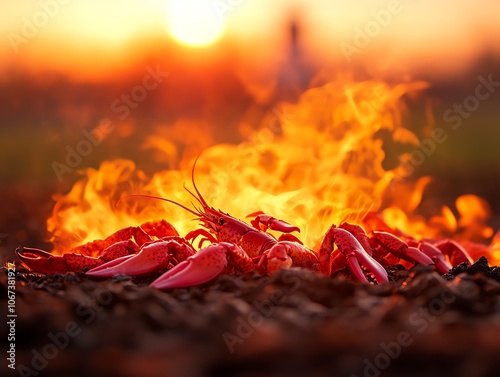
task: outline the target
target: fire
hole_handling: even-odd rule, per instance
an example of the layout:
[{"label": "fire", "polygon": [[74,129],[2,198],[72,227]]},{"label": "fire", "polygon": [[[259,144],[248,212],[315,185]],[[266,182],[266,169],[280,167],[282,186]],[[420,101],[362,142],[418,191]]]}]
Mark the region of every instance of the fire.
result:
[{"label": "fire", "polygon": [[[203,128],[179,122],[167,131],[159,132],[147,140],[141,149],[155,149],[160,160],[172,167],[148,177],[129,160],[105,161],[98,170],[88,169],[67,195],[57,197],[53,215],[48,221],[56,253],[63,253],[80,244],[105,237],[118,229],[161,218],[171,222],[182,235],[198,227],[189,213],[176,206],[157,201],[135,198],[116,204],[120,197],[130,194],[144,194],[165,197],[188,206],[194,200],[183,188],[183,184],[190,186],[191,169],[198,153],[203,149],[195,170],[195,181],[202,194],[210,205],[241,219],[259,210],[301,227],[300,239],[308,246],[316,249],[329,225],[347,221],[359,224],[370,211],[379,211],[389,226],[417,237],[434,237],[453,236],[460,230],[462,239],[478,241],[492,236],[492,230],[485,225],[490,212],[485,202],[473,195],[457,198],[458,217],[446,206],[429,219],[413,214],[430,179],[422,178],[411,184],[398,181],[398,165],[390,169],[382,167],[386,154],[380,132],[389,132],[394,140],[418,143],[418,137],[403,126],[404,105],[401,96],[426,89],[427,83],[415,82],[392,86],[377,80],[361,82],[341,78],[324,85],[312,88],[303,93],[296,104],[279,104],[265,117],[257,131],[243,123],[239,129],[246,139],[238,145],[214,144],[211,136],[203,140]],[[203,141],[190,146],[189,132],[171,132],[187,128]]]}]

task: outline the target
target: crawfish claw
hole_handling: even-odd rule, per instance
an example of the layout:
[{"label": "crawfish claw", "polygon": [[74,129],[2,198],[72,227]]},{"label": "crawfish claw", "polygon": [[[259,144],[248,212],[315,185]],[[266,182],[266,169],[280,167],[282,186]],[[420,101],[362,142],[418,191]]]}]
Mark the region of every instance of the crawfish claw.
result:
[{"label": "crawfish claw", "polygon": [[143,246],[141,250],[136,250],[136,254],[128,255],[112,260],[88,271],[87,275],[99,277],[111,277],[118,274],[121,274],[133,276],[146,274],[163,271],[168,267],[172,253],[173,252],[178,255],[182,253],[190,253],[190,247],[173,239],[156,241]]},{"label": "crawfish claw", "polygon": [[445,255],[435,246],[427,242],[420,242],[419,249],[433,260],[437,270],[442,274],[446,274],[452,267],[446,260]]},{"label": "crawfish claw", "polygon": [[408,246],[408,244],[392,234],[387,232],[381,231],[373,231],[373,235],[379,246],[387,252],[389,252],[399,258],[410,262],[417,263],[424,265],[434,265],[433,260],[427,255],[415,247]]},{"label": "crawfish claw", "polygon": [[151,283],[150,286],[160,289],[166,289],[186,287],[202,284],[210,281],[220,275],[227,266],[226,248],[234,245],[222,243],[209,246],[201,250],[194,255],[188,258],[171,269]]},{"label": "crawfish claw", "polygon": [[69,253],[62,255],[55,255],[39,249],[20,247],[15,251],[19,259],[28,267],[32,270],[42,273],[47,274],[64,273],[70,271],[78,271],[87,268],[91,268],[101,265],[102,261],[96,258],[77,254]]},{"label": "crawfish claw", "polygon": [[[353,273],[359,281],[369,283],[361,268],[360,263],[372,274],[379,283],[384,282],[388,282],[387,272],[369,253],[362,245],[363,237],[360,242],[348,229],[342,229],[345,227],[358,233],[358,229],[343,225],[342,228],[332,225],[326,234],[320,247],[319,260],[319,268],[322,273],[329,276],[333,272],[343,267],[347,264]],[[335,244],[340,252],[332,256],[332,252]],[[332,271],[332,267],[336,270]]]},{"label": "crawfish claw", "polygon": [[202,284],[213,280],[230,267],[243,273],[247,273],[254,269],[254,264],[251,258],[245,253],[241,247],[227,242],[220,243],[211,245],[199,251],[171,269],[150,284],[152,286],[161,289],[165,289],[187,287]]},{"label": "crawfish claw", "polygon": [[448,256],[452,264],[456,266],[457,265],[464,262],[469,263],[467,264],[472,265],[473,261],[467,251],[460,245],[456,242],[452,240],[447,240],[439,242],[435,245],[442,253]]},{"label": "crawfish claw", "polygon": [[282,220],[277,219],[268,215],[265,215],[262,211],[258,211],[248,215],[247,217],[255,217],[255,219],[251,221],[251,224],[257,229],[264,231],[268,229],[279,231],[285,233],[289,233],[295,231],[300,232],[300,228],[292,225]]},{"label": "crawfish claw", "polygon": [[379,283],[384,282],[388,282],[388,278],[387,273],[383,267],[374,259],[370,255],[363,247],[359,240],[353,236],[351,232],[341,228],[334,228],[332,231],[335,237],[335,242],[340,250],[346,257],[347,263],[354,274],[359,280],[368,283],[368,282],[360,266],[360,262],[375,278]]}]

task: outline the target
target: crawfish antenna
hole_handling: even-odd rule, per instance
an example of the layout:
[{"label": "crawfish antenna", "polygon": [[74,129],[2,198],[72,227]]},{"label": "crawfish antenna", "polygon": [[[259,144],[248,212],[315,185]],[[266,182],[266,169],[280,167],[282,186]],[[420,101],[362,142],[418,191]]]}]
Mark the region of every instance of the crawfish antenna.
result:
[{"label": "crawfish antenna", "polygon": [[[207,203],[205,201],[203,197],[199,191],[195,183],[194,176],[195,167],[198,160],[201,155],[201,152],[196,159],[193,165],[192,172],[192,183],[195,190],[199,198],[198,199],[203,206],[205,207],[209,207]],[[194,196],[193,193],[192,195]],[[189,193],[189,190],[188,191]]]},{"label": "crawfish antenna", "polygon": [[187,188],[185,183],[184,182],[183,187],[184,189],[203,206],[203,204],[201,200],[190,190]]},{"label": "crawfish antenna", "polygon": [[132,195],[127,195],[119,199],[117,203],[116,202],[117,206],[122,200],[127,199],[133,197],[139,197],[152,199],[165,201],[169,203],[171,203],[178,206],[191,213],[198,217],[200,216],[200,213],[198,213],[179,203],[172,200],[160,197],[150,195],[138,194],[130,194]]}]

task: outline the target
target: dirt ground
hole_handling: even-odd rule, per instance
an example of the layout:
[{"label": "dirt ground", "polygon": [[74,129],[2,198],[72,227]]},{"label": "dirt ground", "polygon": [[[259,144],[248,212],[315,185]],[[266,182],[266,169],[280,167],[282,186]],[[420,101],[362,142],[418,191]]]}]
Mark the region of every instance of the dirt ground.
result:
[{"label": "dirt ground", "polygon": [[[256,274],[231,276],[226,275],[205,286],[161,292],[148,286],[151,277],[141,280],[120,276],[107,280],[90,280],[83,273],[47,276],[35,275],[16,265],[15,290],[15,372],[2,364],[2,375],[41,376],[182,376],[396,376],[499,376],[500,369],[500,268],[490,268],[483,257],[471,267],[459,266],[447,275],[441,276],[431,268],[416,267],[409,271],[398,265],[390,271],[391,284],[365,285],[351,281],[346,275],[328,278],[303,269],[282,270],[272,277],[263,277]],[[8,274],[1,273],[2,310],[8,307],[7,296]],[[6,332],[1,334],[2,346],[8,345]]]}]

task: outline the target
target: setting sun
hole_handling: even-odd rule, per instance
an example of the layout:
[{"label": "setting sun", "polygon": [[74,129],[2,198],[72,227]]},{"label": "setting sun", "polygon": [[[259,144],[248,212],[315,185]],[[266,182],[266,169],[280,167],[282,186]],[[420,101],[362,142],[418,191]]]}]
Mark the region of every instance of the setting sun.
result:
[{"label": "setting sun", "polygon": [[169,0],[167,11],[167,21],[170,34],[174,39],[180,43],[191,46],[205,46],[213,43],[221,37],[224,31],[224,20],[220,19],[217,14],[210,1],[204,0]]}]

